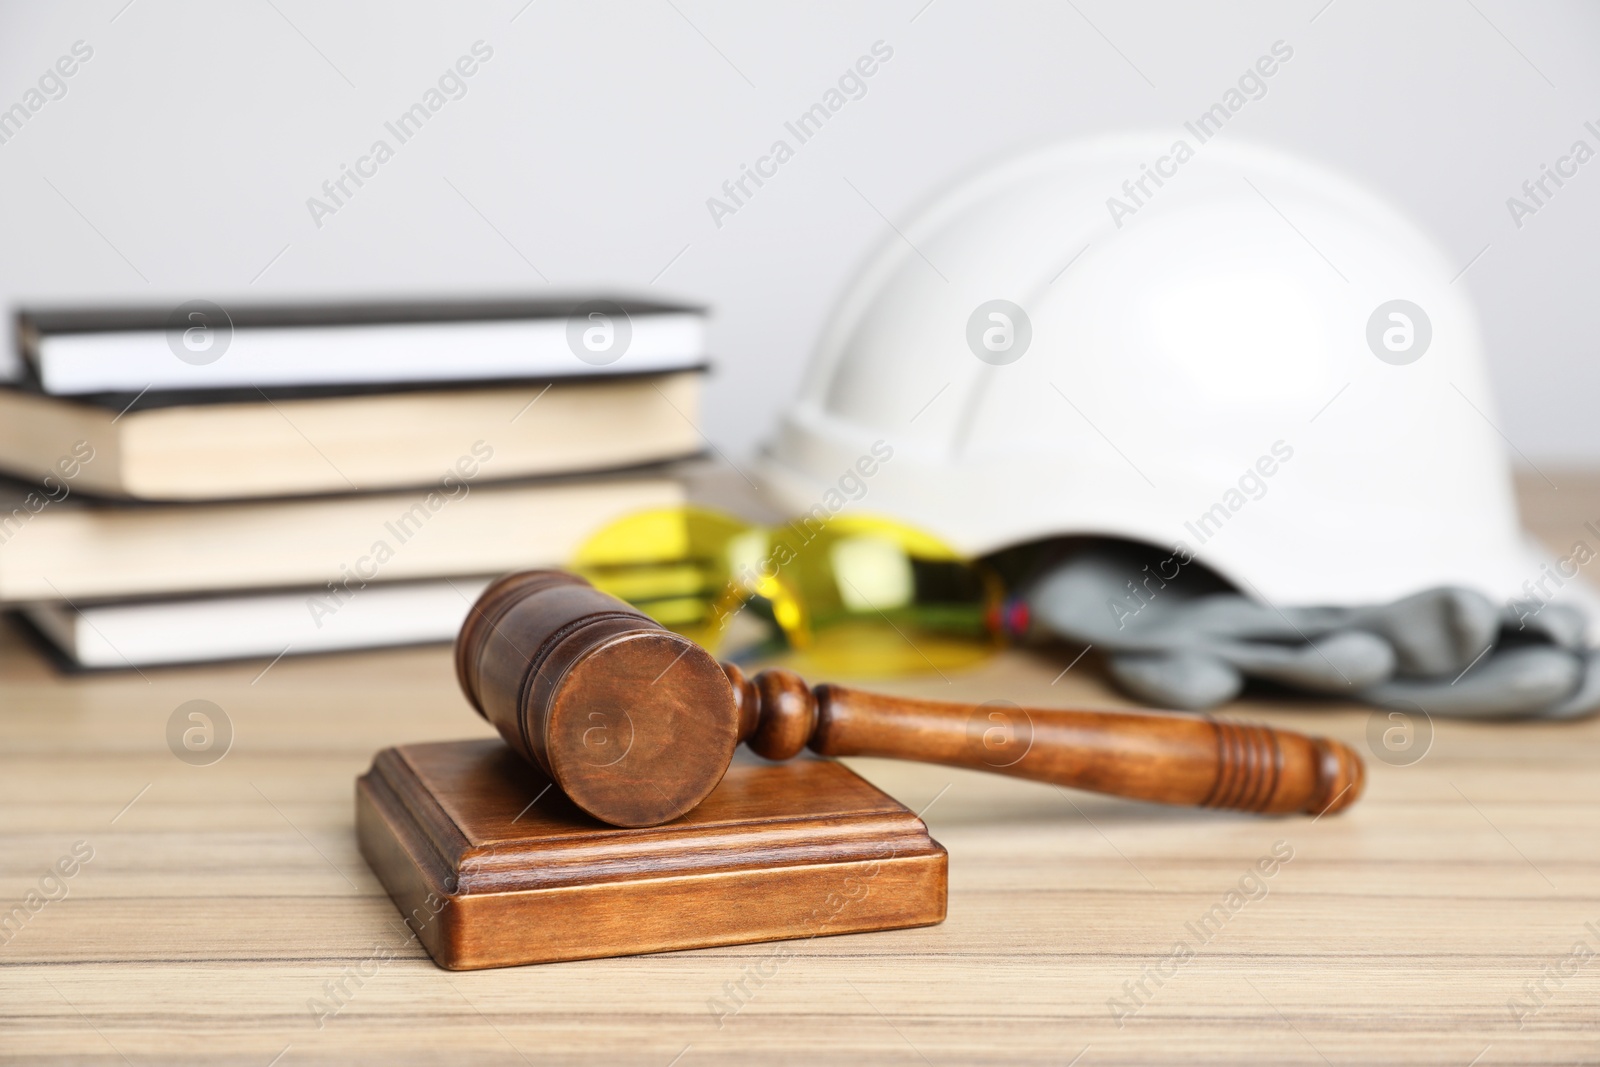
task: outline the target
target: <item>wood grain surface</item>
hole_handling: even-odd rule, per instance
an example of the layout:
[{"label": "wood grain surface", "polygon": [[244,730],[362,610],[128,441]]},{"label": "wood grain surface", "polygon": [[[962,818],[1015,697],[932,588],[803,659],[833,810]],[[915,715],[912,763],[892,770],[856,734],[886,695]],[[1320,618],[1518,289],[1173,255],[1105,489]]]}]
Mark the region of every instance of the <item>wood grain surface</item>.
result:
[{"label": "wood grain surface", "polygon": [[[846,762],[923,817],[950,855],[949,919],[937,927],[815,939],[786,957],[765,944],[472,973],[443,973],[406,936],[394,907],[356,850],[352,783],[383,746],[494,734],[460,697],[446,647],[65,680],[9,631],[0,641],[0,916],[40,892],[21,929],[0,931],[0,1060],[27,1064],[610,1063],[657,1067],[758,1062],[1130,1064],[1573,1063],[1600,1057],[1600,959],[1573,958],[1575,944],[1600,953],[1600,723],[1500,725],[1436,722],[1425,757],[1406,767],[1370,759],[1366,799],[1338,817],[1281,820],[1142,805],[974,772],[859,758]],[[968,674],[874,686],[921,697],[1128,706],[1105,687],[1090,655],[1062,674],[1071,656],[1012,653]],[[1600,481],[1546,470],[1559,487],[1524,480],[1529,522],[1564,554],[1600,514]],[[1227,715],[1340,738],[1369,756],[1367,709],[1252,698]],[[179,760],[168,747],[169,719],[195,699],[222,709],[234,735],[227,756],[205,767]],[[1521,1028],[1507,1004],[1516,996],[1527,1006]]]}]

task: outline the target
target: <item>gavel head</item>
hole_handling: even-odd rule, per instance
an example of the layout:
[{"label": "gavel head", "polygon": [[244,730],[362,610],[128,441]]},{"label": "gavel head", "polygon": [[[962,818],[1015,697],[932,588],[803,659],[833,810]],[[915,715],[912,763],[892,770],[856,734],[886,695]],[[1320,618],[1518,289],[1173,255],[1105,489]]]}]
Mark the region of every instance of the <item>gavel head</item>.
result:
[{"label": "gavel head", "polygon": [[604,822],[625,827],[655,826],[690,811],[714,789],[727,770],[740,737],[740,702],[731,682],[714,658],[697,644],[664,628],[640,612],[573,575],[554,571],[530,571],[503,576],[483,592],[460,631],[454,651],[458,678],[469,701],[521,755],[542,770],[580,808]]}]

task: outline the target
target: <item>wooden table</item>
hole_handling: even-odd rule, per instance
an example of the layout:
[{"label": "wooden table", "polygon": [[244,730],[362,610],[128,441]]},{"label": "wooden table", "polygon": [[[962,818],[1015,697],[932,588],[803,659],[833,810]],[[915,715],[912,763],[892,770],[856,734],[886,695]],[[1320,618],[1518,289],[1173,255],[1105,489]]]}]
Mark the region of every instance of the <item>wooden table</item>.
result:
[{"label": "wooden table", "polygon": [[[866,760],[851,765],[925,816],[950,855],[950,918],[940,927],[808,941],[730,1017],[707,1008],[773,950],[763,945],[475,973],[441,972],[407,939],[395,910],[357,852],[352,825],[352,783],[380,746],[491,733],[459,697],[444,648],[64,679],[13,632],[0,637],[0,914],[42,886],[53,896],[0,946],[0,1059],[29,1063],[611,1063],[639,1065],[765,1063],[1433,1063],[1567,1062],[1600,1056],[1600,959],[1565,962],[1577,942],[1600,954],[1600,723],[1496,726],[1438,722],[1426,757],[1407,767],[1371,761],[1368,799],[1341,817],[1272,820],[1155,808],[967,772]],[[894,687],[958,699],[1119,704],[1088,659],[1058,678],[1064,662],[1015,652],[973,673]],[[1565,551],[1600,512],[1600,482],[1558,475],[1561,491],[1525,480],[1525,507],[1542,536]],[[169,717],[191,699],[219,705],[235,731],[227,757],[206,767],[177,760],[166,743]],[[1247,702],[1229,712],[1340,738],[1367,752],[1367,709]],[[79,842],[94,855],[69,878],[45,876]],[[1281,859],[1270,879],[1246,878],[1275,848]],[[1519,1027],[1507,1003],[1517,996],[1538,1009]]]}]

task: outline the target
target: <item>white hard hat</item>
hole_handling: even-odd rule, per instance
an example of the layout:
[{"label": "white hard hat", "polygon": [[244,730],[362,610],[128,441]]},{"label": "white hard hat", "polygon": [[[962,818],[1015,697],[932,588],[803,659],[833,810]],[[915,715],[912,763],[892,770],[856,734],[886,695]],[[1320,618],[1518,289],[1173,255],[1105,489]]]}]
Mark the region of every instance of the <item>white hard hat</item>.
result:
[{"label": "white hard hat", "polygon": [[936,198],[883,244],[848,289],[820,340],[800,397],[761,458],[762,478],[781,504],[794,512],[850,508],[896,516],[974,555],[1058,534],[1106,535],[1179,548],[1262,599],[1288,604],[1376,602],[1444,583],[1472,586],[1497,599],[1529,596],[1525,583],[1541,578],[1540,558],[1521,534],[1475,317],[1460,278],[1463,263],[1444,257],[1402,213],[1337,174],[1278,152],[1198,139],[1191,131],[1183,139],[1137,136],[1070,144],[993,167]]}]

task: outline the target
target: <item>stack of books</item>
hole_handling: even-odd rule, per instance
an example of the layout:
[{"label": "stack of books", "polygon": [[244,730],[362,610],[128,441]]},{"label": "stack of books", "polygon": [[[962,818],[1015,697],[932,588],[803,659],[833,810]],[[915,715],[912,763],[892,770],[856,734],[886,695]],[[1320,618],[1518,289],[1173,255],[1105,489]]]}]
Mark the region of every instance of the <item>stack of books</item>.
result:
[{"label": "stack of books", "polygon": [[0,601],[78,668],[122,668],[451,640],[487,580],[512,569],[566,564],[587,535],[624,514],[683,503],[684,489],[669,463],[701,452],[698,412],[705,353],[703,309],[634,300],[461,302],[228,308],[197,301],[177,309],[25,310],[19,316],[14,380],[0,391]]}]

